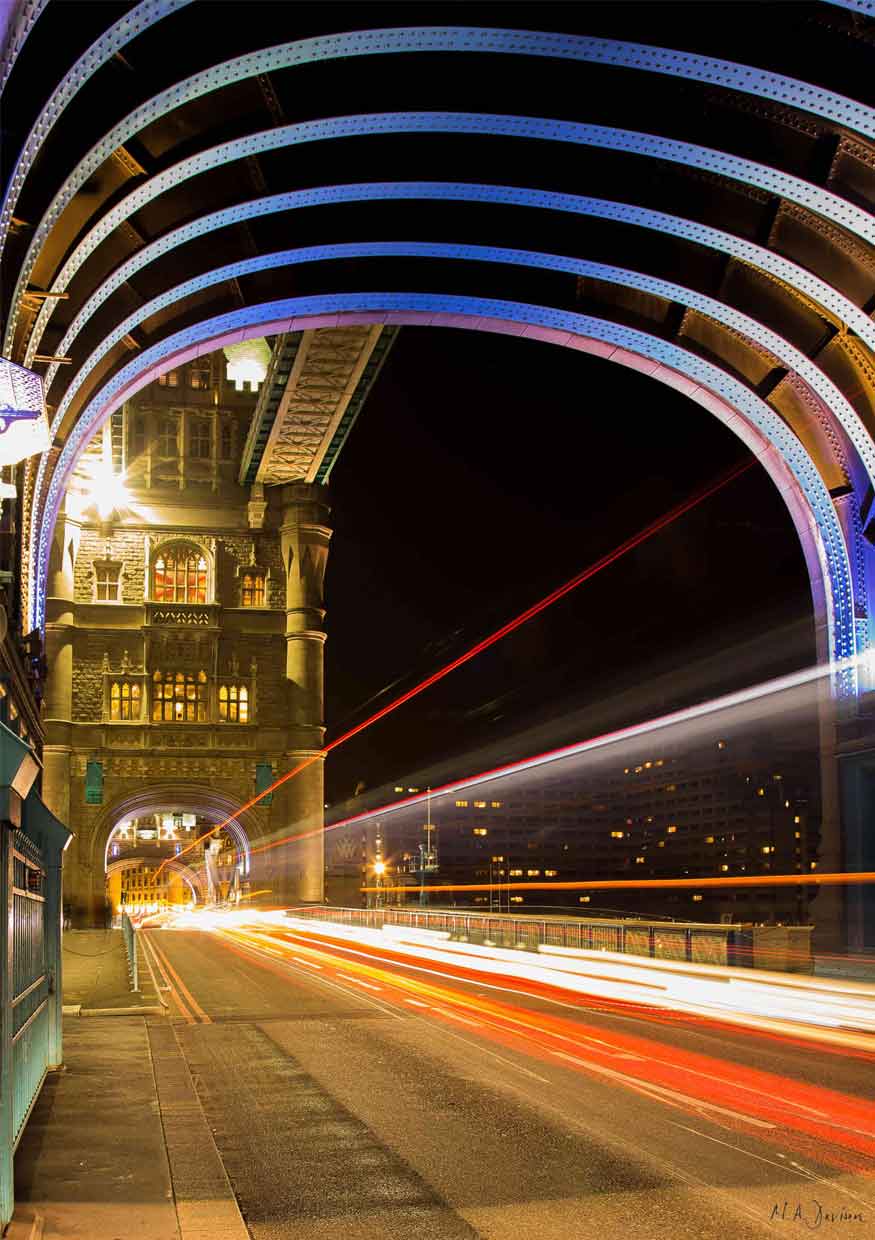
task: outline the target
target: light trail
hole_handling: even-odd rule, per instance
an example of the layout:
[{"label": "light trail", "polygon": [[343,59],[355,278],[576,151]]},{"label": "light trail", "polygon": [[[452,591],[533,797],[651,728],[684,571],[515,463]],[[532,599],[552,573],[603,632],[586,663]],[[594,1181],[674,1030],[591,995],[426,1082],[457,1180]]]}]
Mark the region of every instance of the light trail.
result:
[{"label": "light trail", "polygon": [[[590,1024],[593,997],[599,994],[599,984],[608,985],[617,963],[586,952],[534,964],[502,959],[514,955],[458,943],[397,940],[379,944],[380,934],[332,926],[330,934],[315,934],[276,915],[250,923],[226,917],[220,936],[231,950],[247,949],[265,967],[290,981],[296,964],[307,962],[322,969],[311,983],[354,987],[377,990],[384,1010],[401,1010],[426,1031],[446,1023],[465,1024],[482,1047],[497,1043],[515,1053],[647,1097],[650,1102],[684,1111],[741,1135],[756,1134],[759,1140],[839,1170],[875,1179],[875,1128],[869,1099],[707,1054],[642,1033]],[[716,994],[735,991],[735,971],[665,962],[635,961],[638,970],[678,986],[677,994],[665,996],[666,1014],[681,1022],[696,1011],[695,993],[706,1007],[706,986]],[[747,1036],[799,1045],[800,1022],[787,1018],[793,1004],[785,999],[781,1018],[760,1018],[750,995],[766,994],[778,1001],[785,988],[766,976],[749,979],[748,992],[738,989],[736,1020],[741,1021],[744,1002],[753,1008]],[[875,989],[793,978],[792,988],[811,993],[821,1005],[860,1005],[865,996],[871,1007]],[[813,1033],[836,1053],[875,1060],[875,1038],[824,1026]],[[715,1030],[733,1020],[725,1002],[709,1015]],[[626,1008],[652,1021],[654,1012],[637,1000]],[[552,984],[536,982],[539,972],[553,978]],[[282,962],[275,957],[277,947],[286,955]],[[710,975],[730,973],[719,982]],[[531,1000],[553,1004],[546,1009]],[[571,968],[590,972],[572,975]]]},{"label": "light trail", "polygon": [[[405,704],[537,616],[597,574],[645,542],[751,469],[756,461],[753,457],[737,465],[672,508],[505,624],[358,724],[349,729],[319,751],[298,764],[205,833],[190,842],[177,856],[181,856],[231,823],[238,817],[308,767]],[[262,852],[292,841],[288,838],[269,843],[256,850]],[[156,869],[158,875],[168,863],[166,859]]]},{"label": "light trail", "polygon": [[[253,855],[315,836],[426,804],[430,795],[433,800],[471,790],[485,783],[538,768],[551,763],[597,751],[629,740],[642,738],[669,728],[701,720],[719,713],[765,700],[772,696],[808,686],[859,664],[860,655],[839,663],[821,664],[661,716],[477,773],[402,799],[346,817],[328,825],[282,837],[251,849]],[[776,885],[790,885],[807,881],[817,883],[836,875],[758,875],[757,887],[768,885],[772,879],[781,879]],[[520,888],[531,890],[563,890],[561,883],[550,882],[541,884],[522,884]],[[618,880],[613,886],[651,883],[657,886],[678,880]],[[508,883],[468,885],[465,890],[507,890]],[[712,880],[724,886],[736,885],[738,878],[725,877]],[[847,882],[870,881],[862,874],[846,877]],[[596,889],[599,883],[583,882],[579,889]],[[707,880],[693,880],[693,886]],[[430,891],[441,890],[435,885]]]},{"label": "light trail", "polygon": [[[434,884],[427,888],[428,893],[455,892],[522,891],[590,891],[610,889],[674,889],[728,887],[796,886],[821,885],[830,886],[875,883],[875,872],[825,873],[801,873],[733,876],[729,875],[698,878],[657,878],[634,880],[594,880],[535,882],[504,882],[472,884]],[[363,886],[358,889],[364,893],[378,893],[411,892],[411,887],[403,885]]]}]

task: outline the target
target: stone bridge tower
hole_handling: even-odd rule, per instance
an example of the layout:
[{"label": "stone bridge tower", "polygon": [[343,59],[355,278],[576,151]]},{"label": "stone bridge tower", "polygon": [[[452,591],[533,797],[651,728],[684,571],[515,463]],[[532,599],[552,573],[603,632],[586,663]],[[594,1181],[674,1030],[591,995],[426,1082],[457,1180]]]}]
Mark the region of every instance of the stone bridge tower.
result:
[{"label": "stone bridge tower", "polygon": [[[45,630],[49,687],[45,705],[45,799],[75,834],[66,862],[65,900],[77,924],[100,922],[104,915],[106,845],[114,826],[135,815],[185,809],[209,823],[223,821],[294,766],[311,759],[303,773],[236,817],[253,853],[251,888],[265,890],[270,901],[319,901],[322,897],[323,720],[322,715],[323,581],[330,534],[323,486],[302,484],[253,490],[238,483],[239,460],[256,397],[226,381],[221,355],[168,372],[113,415],[85,451],[67,491],[52,550]],[[257,846],[271,838],[306,837],[259,855]]]}]

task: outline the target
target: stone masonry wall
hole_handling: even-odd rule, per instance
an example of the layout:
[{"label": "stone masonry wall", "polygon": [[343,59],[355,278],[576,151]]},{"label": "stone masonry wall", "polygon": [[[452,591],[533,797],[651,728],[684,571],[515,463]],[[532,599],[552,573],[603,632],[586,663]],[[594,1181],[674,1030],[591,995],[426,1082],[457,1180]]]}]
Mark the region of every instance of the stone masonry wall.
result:
[{"label": "stone masonry wall", "polygon": [[228,607],[240,607],[240,575],[237,570],[244,568],[251,563],[253,547],[257,567],[267,570],[267,605],[272,608],[285,609],[285,580],[279,536],[274,533],[261,533],[256,535],[226,536],[217,541],[217,601]]},{"label": "stone masonry wall", "polygon": [[121,578],[121,602],[133,604],[142,603],[144,598],[145,568],[145,546],[143,533],[138,531],[114,531],[110,538],[104,538],[97,528],[82,528],[80,545],[74,569],[75,601],[83,604],[94,600],[93,561],[108,559],[122,563]]}]

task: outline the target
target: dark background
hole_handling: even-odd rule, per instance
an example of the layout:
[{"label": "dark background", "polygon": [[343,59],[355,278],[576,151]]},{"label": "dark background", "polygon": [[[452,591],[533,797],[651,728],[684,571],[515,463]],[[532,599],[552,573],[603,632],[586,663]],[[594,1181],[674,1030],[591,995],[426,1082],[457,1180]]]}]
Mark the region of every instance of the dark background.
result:
[{"label": "dark background", "polygon": [[[746,447],[711,414],[661,384],[615,364],[543,343],[475,332],[404,327],[331,476],[334,532],[327,579],[326,704],[329,740],[444,663],[747,455]],[[326,769],[328,802],[348,798],[361,780],[369,788],[399,779],[441,757],[455,754],[462,774],[465,752],[640,682],[671,665],[726,649],[727,682],[749,683],[749,667],[733,675],[732,652],[740,641],[775,632],[773,647],[759,643],[763,678],[814,659],[808,574],[790,517],[768,476],[758,465],[512,636],[331,755]],[[788,650],[781,626],[797,620],[795,646]]]}]

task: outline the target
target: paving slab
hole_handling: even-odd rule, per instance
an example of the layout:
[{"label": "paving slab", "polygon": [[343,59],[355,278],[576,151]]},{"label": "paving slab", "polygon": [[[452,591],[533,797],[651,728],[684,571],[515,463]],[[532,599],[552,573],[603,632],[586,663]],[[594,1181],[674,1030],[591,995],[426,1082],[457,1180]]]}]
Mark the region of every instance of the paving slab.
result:
[{"label": "paving slab", "polygon": [[116,1016],[85,1021],[68,1017],[64,1021],[65,1069],[49,1075],[26,1128],[15,1158],[16,1217],[36,1212],[42,1217],[45,1240],[180,1240],[169,1166],[146,1024],[142,1017]]},{"label": "paving slab", "polygon": [[80,1007],[79,1015],[87,1015],[92,1012],[107,1014],[117,1009],[125,1010],[158,1009],[162,1004],[138,943],[139,990],[131,990],[127,953],[122,930],[68,930],[62,935],[63,999],[65,1008]]}]

